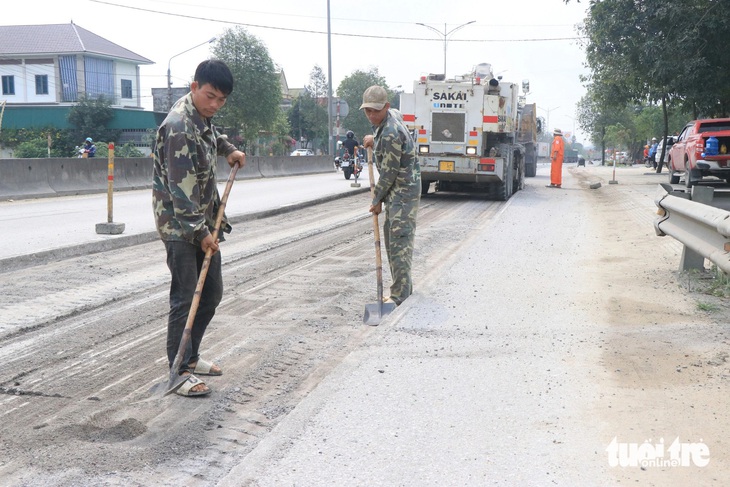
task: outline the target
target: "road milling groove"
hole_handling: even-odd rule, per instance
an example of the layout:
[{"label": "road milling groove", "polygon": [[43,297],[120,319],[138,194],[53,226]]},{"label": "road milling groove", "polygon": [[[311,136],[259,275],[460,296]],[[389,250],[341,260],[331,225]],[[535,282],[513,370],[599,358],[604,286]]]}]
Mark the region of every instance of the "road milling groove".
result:
[{"label": "road milling groove", "polygon": [[[161,467],[171,480],[179,461],[191,462],[191,471],[205,471],[208,478],[220,477],[254,448],[343,358],[378,329],[362,326],[362,307],[375,295],[371,222],[358,216],[354,222],[349,221],[346,232],[334,224],[330,230],[272,249],[261,244],[262,253],[225,264],[226,302],[221,304],[206,339],[204,355],[221,362],[225,376],[207,380],[214,392],[208,399],[186,400],[173,396],[151,398],[147,392],[154,383],[166,381],[164,349],[166,284],[55,322],[12,339],[10,344],[24,343],[34,349],[23,364],[10,354],[0,365],[0,385],[6,385],[8,372],[29,371],[21,384],[49,393],[74,391],[72,400],[46,399],[18,395],[12,405],[27,404],[4,417],[27,426],[39,436],[51,434],[53,439],[37,454],[44,455],[61,445],[60,428],[81,428],[98,424],[98,417],[106,417],[108,429],[133,415],[147,426],[148,433],[127,443],[151,462],[169,457],[169,450],[161,450],[160,437],[169,441],[195,434],[203,448],[181,449],[175,461]],[[413,270],[418,283],[429,270],[436,273],[442,260],[457,251],[464,236],[474,227],[496,216],[504,204],[441,195],[423,200],[415,252],[429,252],[438,264],[419,260]],[[102,466],[108,461],[94,444],[83,439],[69,444],[75,454]],[[133,471],[124,475],[130,485],[145,481],[145,471]],[[454,241],[433,245],[447,231],[454,234]],[[231,256],[236,256],[237,241],[224,242]],[[232,438],[238,438],[238,448],[218,447]],[[49,363],[38,363],[46,352],[53,353]],[[136,254],[131,252],[119,257],[121,262]],[[63,373],[53,377],[56,365]],[[192,456],[192,450],[202,453],[200,458]],[[301,297],[292,301],[289,291]],[[73,335],[80,339],[62,342]],[[258,293],[247,291],[260,286]],[[236,454],[221,455],[222,450]]]}]

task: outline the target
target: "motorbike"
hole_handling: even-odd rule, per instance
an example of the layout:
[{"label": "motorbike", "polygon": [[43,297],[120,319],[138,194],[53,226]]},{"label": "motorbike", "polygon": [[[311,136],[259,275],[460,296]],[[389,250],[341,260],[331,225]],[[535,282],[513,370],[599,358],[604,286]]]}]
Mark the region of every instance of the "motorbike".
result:
[{"label": "motorbike", "polygon": [[362,159],[362,155],[356,158],[349,155],[350,154],[346,152],[340,160],[340,168],[342,169],[345,179],[348,180],[354,175],[357,180],[362,170],[363,166]]}]

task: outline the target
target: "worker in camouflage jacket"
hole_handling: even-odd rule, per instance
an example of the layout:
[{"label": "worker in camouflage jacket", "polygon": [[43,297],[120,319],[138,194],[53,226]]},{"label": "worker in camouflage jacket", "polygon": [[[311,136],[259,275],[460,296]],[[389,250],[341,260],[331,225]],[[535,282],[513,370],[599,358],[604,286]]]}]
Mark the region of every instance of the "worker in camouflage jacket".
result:
[{"label": "worker in camouflage jacket", "polygon": [[[228,67],[219,60],[206,60],[197,67],[190,93],[176,102],[158,130],[154,151],[153,194],[153,207],[157,230],[166,248],[168,265],[171,275],[167,341],[167,354],[170,368],[175,360],[192,302],[202,264],[207,250],[213,251],[192,329],[189,344],[178,372],[190,378],[175,392],[184,396],[210,394],[210,388],[195,375],[222,375],[220,367],[200,358],[199,349],[204,333],[222,298],[223,286],[218,240],[213,239],[216,217],[220,202],[216,184],[216,164],[218,155],[225,156],[230,165],[245,165],[245,155],[218,133],[210,118],[223,106],[233,89],[233,77]],[[220,230],[230,232],[230,226],[225,217]]]},{"label": "worker in camouflage jacket", "polygon": [[386,90],[374,84],[364,92],[361,108],[373,127],[374,135],[366,135],[362,146],[374,148],[375,162],[379,175],[369,212],[380,214],[385,206],[385,220],[383,226],[384,242],[388,258],[392,280],[389,298],[385,299],[399,305],[412,293],[413,286],[411,273],[417,215],[421,192],[421,182],[420,169],[413,140],[398,111],[390,108]]}]

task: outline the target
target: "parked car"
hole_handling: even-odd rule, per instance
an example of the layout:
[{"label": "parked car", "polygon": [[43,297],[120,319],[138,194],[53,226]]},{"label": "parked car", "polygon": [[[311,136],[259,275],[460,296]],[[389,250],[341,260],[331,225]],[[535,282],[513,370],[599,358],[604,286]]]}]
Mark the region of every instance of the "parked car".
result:
[{"label": "parked car", "polygon": [[615,153],[615,160],[617,164],[621,164],[623,163],[625,164],[629,162],[629,157],[628,152],[622,151],[620,151]]},{"label": "parked car", "polygon": [[[667,164],[670,184],[676,184],[680,182],[680,177],[684,174],[685,184],[688,188],[700,181],[706,176],[712,175],[730,182],[730,118],[719,118],[717,119],[702,119],[689,122],[681,131],[675,143],[671,146]],[[717,140],[716,147],[717,151],[706,151],[707,141],[711,136]]]},{"label": "parked car", "polygon": [[291,152],[290,156],[313,156],[314,152],[310,149],[297,149],[292,152]]},{"label": "parked car", "polygon": [[[666,136],[667,145],[667,149],[666,149],[663,162],[666,165],[668,161],[669,151],[670,147],[677,141],[677,136]],[[664,146],[665,140],[658,141],[657,151],[654,157],[656,164],[659,164],[662,150],[663,146]]]}]

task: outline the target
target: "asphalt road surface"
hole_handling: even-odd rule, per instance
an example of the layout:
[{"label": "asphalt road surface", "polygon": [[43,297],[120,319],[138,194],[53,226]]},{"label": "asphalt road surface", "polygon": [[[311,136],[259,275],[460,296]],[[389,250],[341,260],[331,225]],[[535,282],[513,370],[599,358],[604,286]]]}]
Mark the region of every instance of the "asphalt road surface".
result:
[{"label": "asphalt road surface", "polygon": [[[692,292],[692,277],[678,277],[679,243],[654,236],[652,195],[658,179],[639,168],[623,168],[616,186],[606,168],[565,168],[564,190],[545,189],[547,169],[544,165],[509,202],[493,202],[475,195],[440,193],[423,198],[419,215],[414,270],[416,293],[376,328],[362,325],[363,307],[375,299],[372,229],[367,193],[354,194],[338,200],[239,223],[223,245],[225,295],[203,343],[205,357],[220,364],[225,375],[207,380],[214,393],[205,398],[164,397],[153,389],[168,379],[164,346],[169,278],[162,244],[155,242],[46,262],[1,273],[0,318],[0,484],[15,486],[113,486],[448,485],[728,485],[728,322],[723,299]],[[656,444],[705,445],[683,465],[613,466],[611,445]],[[596,180],[604,183],[597,191],[587,187]]]}]

